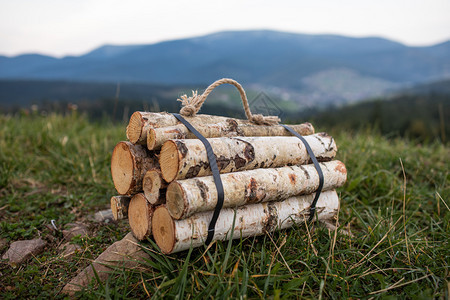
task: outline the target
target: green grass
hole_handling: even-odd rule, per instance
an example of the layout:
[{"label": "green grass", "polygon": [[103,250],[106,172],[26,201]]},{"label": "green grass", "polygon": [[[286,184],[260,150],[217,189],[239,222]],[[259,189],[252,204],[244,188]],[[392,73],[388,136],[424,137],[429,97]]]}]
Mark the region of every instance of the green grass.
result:
[{"label": "green grass", "polygon": [[[83,292],[77,295],[83,298],[193,298],[197,299],[230,298],[278,299],[307,298],[419,298],[448,297],[450,244],[449,211],[449,148],[441,144],[418,144],[408,139],[387,139],[373,131],[352,133],[340,132],[333,133],[339,147],[338,158],[346,164],[349,176],[347,184],[339,190],[341,200],[339,232],[329,231],[323,227],[301,225],[269,235],[239,240],[213,243],[209,249],[199,248],[168,256],[161,255],[152,240],[142,244],[151,257],[135,270],[117,269],[107,282],[102,284],[94,282]],[[117,224],[97,225],[87,218],[97,211],[108,207],[110,195],[115,194],[109,171],[111,152],[117,142],[124,139],[125,125],[114,125],[106,123],[91,123],[83,116],[71,115],[67,116],[53,115],[43,117],[37,116],[0,116],[0,237],[12,241],[42,236],[49,243],[45,251],[20,267],[12,268],[2,261],[0,265],[0,294],[2,298],[65,297],[58,292],[74,275],[113,242],[122,238],[128,230],[126,221]],[[53,218],[60,228],[72,221],[88,222],[93,233],[90,237],[75,240],[82,248],[81,252],[68,259],[59,259],[57,247],[62,241],[61,237],[53,234],[47,227]]]}]

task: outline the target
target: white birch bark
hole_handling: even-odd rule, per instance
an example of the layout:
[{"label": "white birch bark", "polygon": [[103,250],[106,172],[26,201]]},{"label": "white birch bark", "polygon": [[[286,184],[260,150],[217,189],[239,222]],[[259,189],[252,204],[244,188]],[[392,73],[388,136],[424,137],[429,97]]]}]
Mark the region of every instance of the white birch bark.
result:
[{"label": "white birch bark", "polygon": [[[292,136],[285,128],[279,125],[274,125],[270,126],[249,124],[238,124],[234,119],[229,119],[225,122],[210,124],[197,122],[194,127],[198,131],[206,138],[228,137],[243,136],[251,137],[252,136]],[[188,130],[186,126],[182,124],[177,124],[179,125],[159,128],[148,127],[147,138],[147,146],[149,150],[159,150],[163,144],[165,142],[170,139],[195,139],[197,138],[193,133]],[[309,123],[302,123],[304,124],[292,125],[289,126],[295,131],[301,135],[310,135],[314,133],[314,127]]]},{"label": "white birch bark", "polygon": [[[240,172],[223,174],[221,178],[224,190],[224,200],[223,207],[237,207],[247,204],[281,200],[295,195],[315,193],[319,185],[319,176],[313,164],[300,166],[290,166],[278,168],[249,170]],[[216,187],[212,176],[173,181],[167,188],[166,201],[167,207],[172,217],[176,219],[182,219],[199,212],[212,210],[216,207],[218,198]],[[347,174],[345,166],[342,162],[336,160],[320,164],[324,177],[323,191],[330,190],[341,186],[346,182]]]},{"label": "white birch bark", "polygon": [[[224,138],[214,138],[208,139],[215,154],[220,173],[227,173],[260,168],[268,168],[279,167],[289,165],[298,165],[308,163],[310,157],[303,142],[296,137],[246,137]],[[194,139],[168,140],[162,147],[159,159],[163,178],[168,182],[178,179],[190,178],[211,175],[211,171],[206,151],[204,146],[200,140]],[[309,144],[314,154],[319,161],[330,161],[335,157],[337,150],[337,146],[333,138],[324,133],[320,133],[303,137]]]},{"label": "white birch bark", "polygon": [[[235,210],[230,208],[222,209],[216,224],[213,240],[226,240],[261,235],[276,230],[289,228],[296,224],[307,222],[309,215],[309,208],[315,194],[291,197],[283,201],[254,204],[239,207]],[[168,213],[165,213],[166,208],[162,206],[157,208],[154,214],[153,233],[156,242],[163,252],[167,254],[178,252],[194,247],[198,247],[203,245],[206,239],[208,226],[212,216],[213,212],[210,211],[196,214],[187,219],[181,220],[167,220]],[[336,191],[329,191],[321,193],[316,206],[317,210],[317,216],[320,221],[327,221],[334,220],[337,216],[339,205],[339,200]],[[232,225],[234,219],[234,228]]]},{"label": "white birch bark", "polygon": [[[145,145],[147,142],[147,133],[150,128],[159,128],[163,127],[174,126],[180,123],[176,117],[169,113],[165,112],[158,113],[150,112],[142,112],[136,111],[131,117],[126,132],[128,140],[134,144],[141,144]],[[185,117],[185,119],[193,125],[205,123],[210,124],[224,122],[228,120],[233,120],[239,124],[252,124],[248,121],[220,116],[198,114],[193,117]]]}]

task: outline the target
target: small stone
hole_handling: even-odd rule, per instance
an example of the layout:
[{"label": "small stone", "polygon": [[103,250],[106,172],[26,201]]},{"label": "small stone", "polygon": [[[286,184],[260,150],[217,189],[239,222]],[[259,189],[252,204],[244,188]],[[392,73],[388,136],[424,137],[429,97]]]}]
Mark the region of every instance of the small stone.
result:
[{"label": "small stone", "polygon": [[70,240],[76,236],[86,237],[89,235],[89,231],[87,225],[77,222],[79,223],[70,223],[65,226],[69,228],[62,231],[63,235],[66,240]]},{"label": "small stone", "polygon": [[13,242],[7,252],[3,255],[2,259],[8,259],[11,265],[16,265],[20,264],[24,262],[32,256],[41,253],[46,245],[46,242],[40,238],[37,239],[20,241]]},{"label": "small stone", "polygon": [[60,257],[66,258],[71,256],[81,251],[81,246],[80,246],[76,244],[71,244],[68,242],[66,243],[61,245],[58,249],[62,251],[60,254]]},{"label": "small stone", "polygon": [[141,247],[138,240],[129,232],[122,240],[116,242],[110,246],[92,262],[92,264],[87,267],[74,278],[63,288],[62,292],[71,295],[87,286],[93,279],[98,279],[103,282],[105,282],[115,267],[123,267],[128,269],[132,269],[138,266],[143,261],[144,261],[150,257]]},{"label": "small stone", "polygon": [[109,223],[114,221],[113,215],[111,209],[107,209],[107,210],[100,211],[96,213],[95,212],[94,219],[97,222]]},{"label": "small stone", "polygon": [[0,238],[0,251],[1,251],[8,245],[8,241],[6,239]]}]

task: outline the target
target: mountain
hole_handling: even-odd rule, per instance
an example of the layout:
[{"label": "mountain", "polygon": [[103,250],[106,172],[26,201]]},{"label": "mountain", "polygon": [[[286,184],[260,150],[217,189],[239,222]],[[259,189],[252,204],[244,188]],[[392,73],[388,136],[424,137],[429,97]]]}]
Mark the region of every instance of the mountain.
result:
[{"label": "mountain", "polygon": [[407,84],[413,84],[443,79],[450,77],[450,41],[429,47],[409,47],[393,41],[375,37],[355,38],[333,35],[309,35],[262,30],[260,31],[244,31],[222,32],[199,37],[168,41],[154,44],[122,46],[106,45],[81,56],[58,58],[36,55],[23,55],[15,57],[0,57],[0,79],[11,79],[69,80],[73,81],[106,82],[130,82],[160,84],[184,84],[204,86],[219,78],[228,77],[234,78],[246,85],[258,89],[269,90],[275,88],[306,105],[347,102],[375,96]]}]

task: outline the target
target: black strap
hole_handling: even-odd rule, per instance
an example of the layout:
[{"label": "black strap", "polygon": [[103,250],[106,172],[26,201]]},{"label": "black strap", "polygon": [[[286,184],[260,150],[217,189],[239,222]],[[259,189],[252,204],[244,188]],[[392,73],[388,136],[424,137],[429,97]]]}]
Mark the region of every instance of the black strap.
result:
[{"label": "black strap", "polygon": [[311,222],[313,219],[315,214],[316,206],[317,202],[322,190],[324,182],[324,178],[322,170],[311,148],[306,140],[299,134],[290,127],[286,125],[282,124],[279,124],[282,126],[298,138],[303,142],[310,157],[319,176],[319,185],[317,191],[316,191],[314,199],[310,207],[310,214],[308,222]]},{"label": "black strap", "polygon": [[201,134],[186,120],[179,114],[173,113],[173,115],[195,135],[204,145],[206,149],[207,155],[211,169],[213,177],[217,191],[218,198],[216,206],[214,210],[213,216],[209,224],[208,229],[208,234],[205,243],[207,246],[211,242],[214,236],[215,230],[215,225],[219,216],[221,210],[223,206],[224,198],[224,191],[222,182],[220,176],[219,170],[217,164],[215,155],[210,144],[205,137]]}]

